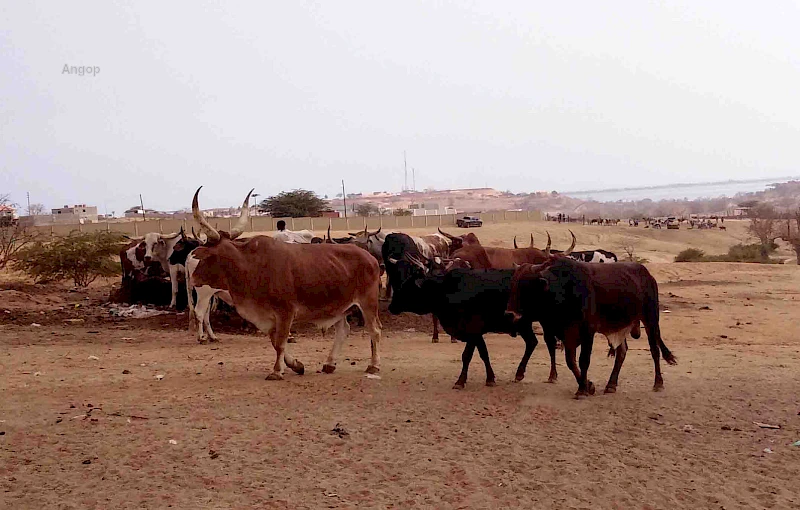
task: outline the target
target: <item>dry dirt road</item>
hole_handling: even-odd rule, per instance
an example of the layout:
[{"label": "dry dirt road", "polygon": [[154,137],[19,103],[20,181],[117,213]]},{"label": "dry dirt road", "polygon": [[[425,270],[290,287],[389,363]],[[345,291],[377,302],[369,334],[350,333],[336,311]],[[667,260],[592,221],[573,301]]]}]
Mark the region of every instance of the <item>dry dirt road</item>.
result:
[{"label": "dry dirt road", "polygon": [[[665,368],[665,392],[652,393],[653,370],[645,338],[632,341],[616,394],[573,400],[576,385],[559,354],[559,382],[547,385],[548,361],[543,343],[535,350],[524,382],[511,382],[524,345],[520,339],[494,335],[486,338],[499,386],[485,388],[483,367],[476,355],[465,391],[450,389],[460,370],[461,344],[429,343],[430,318],[385,318],[381,380],[364,377],[369,355],[369,338],[355,327],[334,375],[318,374],[332,340],[313,332],[303,332],[289,348],[308,368],[305,376],[289,374],[283,382],[264,381],[275,355],[265,338],[229,330],[218,345],[198,345],[183,328],[186,316],[172,314],[146,319],[114,319],[99,304],[109,285],[97,285],[87,295],[31,286],[0,292],[0,508],[588,508],[800,508],[800,446],[800,354],[797,320],[800,274],[796,265],[766,266],[738,264],[650,264],[661,288],[663,335],[680,364]],[[602,336],[596,338],[590,376],[601,389],[612,368]],[[762,428],[753,422],[778,425],[779,429]]]}]

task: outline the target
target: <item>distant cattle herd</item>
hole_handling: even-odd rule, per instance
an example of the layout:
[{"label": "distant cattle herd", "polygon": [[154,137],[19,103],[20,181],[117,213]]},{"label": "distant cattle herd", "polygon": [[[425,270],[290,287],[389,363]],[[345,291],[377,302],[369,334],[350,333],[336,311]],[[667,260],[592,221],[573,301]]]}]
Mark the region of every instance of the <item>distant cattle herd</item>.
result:
[{"label": "distant cattle herd", "polygon": [[216,302],[224,302],[269,337],[276,353],[275,363],[267,379],[283,379],[285,366],[301,375],[305,366],[288,352],[287,343],[293,322],[309,322],[324,329],[335,327],[334,342],[321,371],[333,373],[350,328],[347,316],[357,312],[370,336],[372,356],[366,372],[374,374],[381,370],[380,347],[382,325],[378,312],[380,299],[388,299],[390,314],[408,313],[433,316],[433,342],[437,342],[439,325],[456,341],[465,342],[461,372],[453,387],[462,389],[466,383],[468,367],[476,347],[485,366],[487,386],[496,384],[484,336],[487,332],[522,336],[525,347],[515,378],[523,380],[528,362],[538,342],[532,326],[537,321],[542,328],[551,363],[549,382],[557,381],[555,358],[557,341],[563,342],[566,363],[578,383],[577,397],[594,394],[594,385],[587,377],[595,332],[604,334],[616,363],[604,391],[616,392],[619,373],[626,356],[628,336],[640,337],[640,322],[644,324],[654,364],[654,390],[663,389],[660,358],[673,365],[676,359],[660,337],[657,283],[642,264],[618,261],[616,254],[602,249],[575,251],[576,236],[565,251],[552,250],[549,233],[544,249],[535,247],[532,233],[529,245],[521,248],[513,239],[514,248],[484,246],[473,232],[456,236],[441,230],[425,236],[363,230],[342,238],[316,237],[309,231],[292,232],[279,225],[275,236],[240,237],[249,221],[249,193],[241,206],[239,219],[228,233],[212,228],[198,207],[199,188],[192,199],[193,215],[201,230],[168,234],[151,233],[134,239],[120,252],[124,285],[136,287],[159,273],[170,281],[170,307],[176,307],[180,277],[184,276],[191,331],[199,342],[217,341],[209,319]]}]

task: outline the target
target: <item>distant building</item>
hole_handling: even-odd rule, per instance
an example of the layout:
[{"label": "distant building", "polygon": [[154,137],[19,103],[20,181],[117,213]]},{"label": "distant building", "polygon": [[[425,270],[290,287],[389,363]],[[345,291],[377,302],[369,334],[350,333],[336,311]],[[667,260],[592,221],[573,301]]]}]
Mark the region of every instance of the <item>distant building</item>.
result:
[{"label": "distant building", "polygon": [[14,207],[7,205],[0,205],[0,218],[5,219],[9,218],[13,219],[17,217],[16,209]]},{"label": "distant building", "polygon": [[98,212],[96,206],[89,206],[85,204],[77,204],[73,206],[66,205],[61,208],[51,209],[52,222],[56,223],[69,224],[90,223],[98,222]]}]

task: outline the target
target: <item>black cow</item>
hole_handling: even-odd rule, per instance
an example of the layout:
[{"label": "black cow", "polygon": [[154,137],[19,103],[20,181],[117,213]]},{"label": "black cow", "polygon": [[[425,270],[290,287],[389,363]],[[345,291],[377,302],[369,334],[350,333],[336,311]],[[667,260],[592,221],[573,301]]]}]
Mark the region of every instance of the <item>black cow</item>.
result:
[{"label": "black cow", "polygon": [[[466,343],[462,356],[462,371],[454,386],[455,389],[462,389],[466,383],[468,368],[476,347],[485,365],[487,386],[495,386],[495,379],[483,335],[487,333],[504,333],[516,337],[518,333],[525,340],[525,352],[516,372],[516,381],[523,380],[529,359],[538,341],[532,329],[532,322],[523,320],[514,322],[504,315],[512,280],[514,270],[478,270],[455,268],[445,273],[441,268],[431,269],[414,257],[406,255],[404,261],[397,261],[404,266],[394,278],[397,283],[389,308],[390,313],[412,312],[419,315],[430,313],[440,321],[443,329],[453,337]],[[546,333],[545,338],[551,358],[551,369],[549,382],[555,382],[557,375],[555,364],[555,337]]]},{"label": "black cow", "polygon": [[[594,385],[587,377],[595,332],[605,334],[616,355],[614,367],[606,388],[606,393],[615,393],[618,383],[618,376],[627,352],[627,334],[637,339],[640,335],[639,321],[644,323],[655,368],[654,392],[664,389],[660,365],[659,350],[668,364],[676,364],[676,359],[662,341],[659,325],[658,288],[656,281],[644,266],[637,263],[589,264],[556,255],[542,265],[525,264],[517,268],[514,274],[506,314],[514,321],[528,322],[537,320],[546,331],[550,331],[563,341],[567,365],[575,373],[578,384],[577,398],[594,393]],[[580,372],[574,368],[577,345],[581,345]]]},{"label": "black cow", "polygon": [[[421,260],[423,257],[419,250],[417,245],[411,237],[406,234],[400,233],[390,233],[385,238],[381,250],[382,258],[384,262],[387,279],[387,293],[392,295],[399,289],[401,284],[414,270],[414,264],[408,261],[408,257],[412,257],[415,260]],[[432,343],[438,343],[438,318],[433,314],[433,330]],[[451,335],[451,342],[454,343],[458,340]]]}]

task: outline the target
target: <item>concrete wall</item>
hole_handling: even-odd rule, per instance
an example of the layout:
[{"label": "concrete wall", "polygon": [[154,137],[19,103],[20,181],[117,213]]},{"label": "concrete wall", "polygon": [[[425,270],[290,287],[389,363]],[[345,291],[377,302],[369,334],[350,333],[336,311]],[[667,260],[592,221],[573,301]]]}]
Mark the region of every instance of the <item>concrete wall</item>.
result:
[{"label": "concrete wall", "polygon": [[[333,231],[344,231],[355,232],[364,229],[365,225],[370,230],[381,228],[388,230],[401,230],[405,228],[450,227],[456,225],[457,214],[430,216],[396,216],[329,218],[292,218],[252,217],[246,231],[255,232],[275,232],[277,220],[284,219],[289,230],[300,230],[307,229],[321,235],[327,230],[329,222]],[[40,232],[55,236],[65,236],[74,231],[83,232],[109,231],[121,233],[131,236],[140,236],[150,232],[171,233],[179,231],[182,226],[189,233],[193,226],[198,230],[193,220],[170,219],[154,219],[143,221],[86,223],[86,224],[36,226],[31,228]],[[476,214],[486,223],[501,223],[517,221],[540,221],[544,218],[540,211],[506,211],[492,213]],[[215,229],[229,231],[236,220],[235,218],[208,218],[209,222]]]}]

